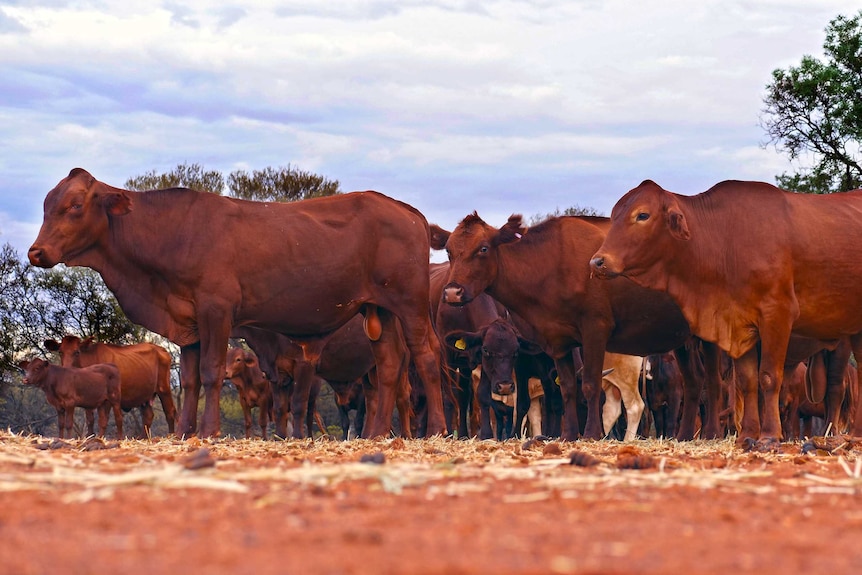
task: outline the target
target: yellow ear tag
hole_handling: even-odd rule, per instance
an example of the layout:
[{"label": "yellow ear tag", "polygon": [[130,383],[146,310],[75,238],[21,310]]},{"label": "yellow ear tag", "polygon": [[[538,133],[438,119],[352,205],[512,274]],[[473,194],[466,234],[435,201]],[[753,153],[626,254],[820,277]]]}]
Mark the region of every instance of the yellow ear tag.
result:
[{"label": "yellow ear tag", "polygon": [[554,381],[557,386],[560,386],[560,381],[559,376],[557,376]]},{"label": "yellow ear tag", "polygon": [[459,339],[454,343],[454,347],[460,350],[465,350],[467,347],[466,343],[464,339]]}]

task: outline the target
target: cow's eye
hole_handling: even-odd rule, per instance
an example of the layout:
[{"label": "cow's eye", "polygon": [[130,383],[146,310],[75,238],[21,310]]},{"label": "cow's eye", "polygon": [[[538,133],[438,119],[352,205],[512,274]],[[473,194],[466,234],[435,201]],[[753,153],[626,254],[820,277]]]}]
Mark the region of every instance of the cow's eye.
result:
[{"label": "cow's eye", "polygon": [[636,217],[636,221],[645,221],[649,219],[650,218],[650,214],[645,212],[639,212]]},{"label": "cow's eye", "polygon": [[488,246],[481,246],[479,250],[479,253],[482,254],[486,254],[489,250]]}]

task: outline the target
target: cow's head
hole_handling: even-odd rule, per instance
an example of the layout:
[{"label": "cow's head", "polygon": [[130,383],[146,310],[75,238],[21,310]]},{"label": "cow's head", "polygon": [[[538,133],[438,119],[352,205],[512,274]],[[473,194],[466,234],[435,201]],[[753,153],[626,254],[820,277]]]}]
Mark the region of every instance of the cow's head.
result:
[{"label": "cow's head", "polygon": [[516,360],[520,352],[537,353],[541,350],[534,344],[520,337],[512,326],[504,320],[498,319],[476,332],[454,331],[446,335],[445,340],[447,345],[457,352],[473,356],[480,352],[478,362],[482,368],[482,378],[487,377],[491,386],[491,392],[500,395],[509,395],[515,391],[515,384],[512,376]]},{"label": "cow's head", "polygon": [[654,182],[647,180],[623,196],[612,209],[611,226],[603,244],[593,256],[590,263],[593,272],[600,278],[611,278],[622,275],[635,279],[650,272],[657,273],[656,265],[664,257],[673,252],[673,243],[690,240],[690,232],[684,215],[674,194],[663,189]]},{"label": "cow's head", "polygon": [[497,229],[487,224],[475,212],[463,219],[455,229],[450,233],[435,225],[431,225],[431,246],[435,249],[446,249],[450,264],[449,281],[444,288],[442,297],[444,302],[453,305],[463,305],[471,301],[496,281],[498,270],[498,249],[501,245],[518,241],[525,230],[522,224],[520,215],[512,215],[502,228]]},{"label": "cow's head", "polygon": [[44,341],[45,348],[50,351],[58,353],[60,360],[60,364],[64,367],[82,367],[81,358],[81,353],[91,348],[93,344],[93,338],[89,337],[83,340],[77,336],[71,335],[66,335],[60,342],[50,339]]},{"label": "cow's head", "polygon": [[20,361],[17,366],[24,371],[24,375],[21,381],[25,384],[30,385],[41,386],[45,378],[50,364],[45,359],[35,358],[29,361]]},{"label": "cow's head", "polygon": [[226,357],[225,370],[225,379],[232,379],[239,376],[247,369],[257,367],[257,359],[255,355],[241,348],[233,347],[228,350]]},{"label": "cow's head", "polygon": [[110,218],[127,214],[131,209],[131,199],[126,191],[110,187],[98,181],[86,171],[80,168],[75,168],[49,192],[44,201],[43,223],[38,236],[28,253],[31,265],[49,268],[60,262],[75,265],[77,257],[105,241],[108,231]]}]

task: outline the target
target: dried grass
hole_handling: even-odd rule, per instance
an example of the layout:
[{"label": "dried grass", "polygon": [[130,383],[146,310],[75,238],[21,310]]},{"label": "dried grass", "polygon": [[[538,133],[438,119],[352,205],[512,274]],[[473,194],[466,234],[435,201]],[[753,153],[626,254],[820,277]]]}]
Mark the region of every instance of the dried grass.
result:
[{"label": "dried grass", "polygon": [[783,443],[779,453],[747,453],[736,447],[734,440],[679,442],[673,440],[548,442],[453,440],[440,437],[422,440],[387,439],[341,442],[327,439],[275,441],[235,439],[210,440],[165,438],[104,442],[94,439],[59,442],[47,438],[0,432],[0,493],[27,490],[61,490],[63,501],[72,503],[112,497],[117,490],[137,488],[155,492],[166,489],[206,489],[236,493],[267,492],[256,496],[256,505],[265,505],[284,496],[286,490],[332,490],[342,485],[395,493],[423,486],[428,498],[492,491],[505,482],[520,482],[520,492],[507,494],[504,501],[525,503],[557,497],[578,497],[595,490],[660,489],[678,487],[760,493],[789,489],[811,494],[862,494],[862,461],[853,441],[838,438],[831,449],[822,437],[817,449],[803,454],[802,443]]}]

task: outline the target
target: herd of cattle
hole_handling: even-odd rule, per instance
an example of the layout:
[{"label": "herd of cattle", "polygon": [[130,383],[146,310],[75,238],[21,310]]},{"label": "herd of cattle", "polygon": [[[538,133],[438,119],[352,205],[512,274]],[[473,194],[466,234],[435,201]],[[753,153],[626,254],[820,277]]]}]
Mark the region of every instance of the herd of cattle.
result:
[{"label": "herd of cattle", "polygon": [[[450,232],[431,224],[413,207],[375,192],[359,192],[292,203],[250,202],[184,189],[135,192],[111,187],[77,167],[46,195],[42,229],[28,253],[31,264],[48,268],[60,263],[98,270],[130,319],[180,346],[181,411],[175,408],[169,386],[170,357],[164,349],[149,344],[121,347],[68,336],[44,345],[59,354],[61,367],[37,358],[21,364],[27,382],[40,386],[57,411],[60,434],[70,433],[73,408],[85,407],[91,432],[96,410],[102,434],[112,411],[122,434],[120,411],[139,407],[148,433],[154,396],[160,397],[171,433],[216,436],[220,433],[219,398],[225,378],[239,388],[247,435],[252,433],[251,407],[257,407],[263,436],[271,419],[278,437],[310,435],[320,386],[326,381],[335,390],[346,435],[348,410],[357,409],[356,427],[364,438],[390,434],[396,406],[402,434],[508,437],[525,431],[566,439],[606,437],[625,406],[625,440],[650,433],[687,440],[736,434],[739,444],[769,449],[778,441],[812,433],[811,417],[821,417],[826,430],[862,436],[862,417],[856,418],[859,378],[850,356],[862,357],[862,268],[862,191],[824,196],[793,194],[763,183],[727,181],[697,196],[679,196],[648,180],[622,197],[609,217],[555,217],[528,229],[516,215],[498,230],[472,212]],[[429,249],[446,250],[448,263],[428,264]],[[242,338],[253,351],[228,347],[229,338]],[[204,407],[199,430],[197,402],[203,391]]]}]

